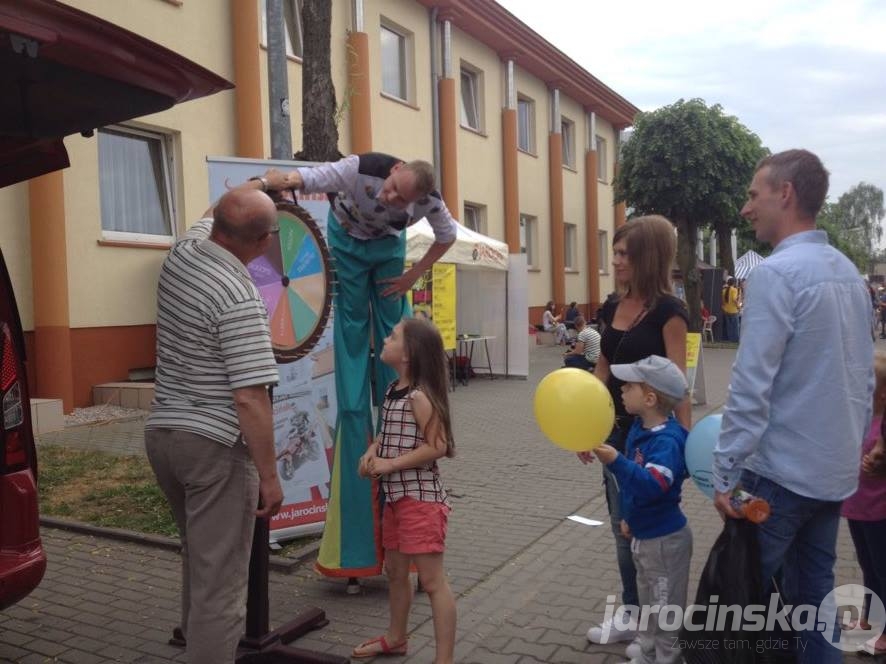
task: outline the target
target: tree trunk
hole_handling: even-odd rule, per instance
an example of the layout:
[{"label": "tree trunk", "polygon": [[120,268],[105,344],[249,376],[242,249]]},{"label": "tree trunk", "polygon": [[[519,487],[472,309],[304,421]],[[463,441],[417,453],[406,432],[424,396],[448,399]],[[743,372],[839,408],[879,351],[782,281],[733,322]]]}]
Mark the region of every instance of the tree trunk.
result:
[{"label": "tree trunk", "polygon": [[675,224],[678,230],[677,257],[678,266],[683,277],[683,282],[689,318],[688,330],[692,332],[700,332],[701,326],[700,302],[701,298],[701,276],[697,266],[697,259],[696,252],[698,233],[698,225],[692,221],[684,220],[676,220]]},{"label": "tree trunk", "polygon": [[336,97],[331,75],[331,2],[327,0],[304,0],[302,10],[303,36],[302,133],[302,150],[294,156],[298,159],[323,162],[337,160],[342,156],[338,149],[338,131],[336,123]]},{"label": "tree trunk", "polygon": [[734,260],[738,257],[733,257],[731,251],[731,240],[732,228],[727,224],[722,222],[714,223],[714,229],[717,236],[717,249],[719,256],[719,266],[726,270],[730,275],[734,275]]}]

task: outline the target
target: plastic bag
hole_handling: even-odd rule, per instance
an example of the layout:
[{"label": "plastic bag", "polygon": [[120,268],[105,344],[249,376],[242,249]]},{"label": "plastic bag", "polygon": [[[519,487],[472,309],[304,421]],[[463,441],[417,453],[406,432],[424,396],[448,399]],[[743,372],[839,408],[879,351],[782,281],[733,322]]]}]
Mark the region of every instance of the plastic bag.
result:
[{"label": "plastic bag", "polygon": [[722,629],[716,629],[716,622],[709,620],[709,612],[719,609],[718,614],[727,606],[737,605],[743,607],[752,604],[763,604],[763,595],[756,524],[743,519],[726,519],[723,530],[712,547],[699,581],[695,604],[705,608],[705,612],[697,612],[692,622],[697,625],[711,625],[713,629],[689,630],[684,626],[680,636],[684,659],[687,664],[753,664],[758,656],[757,647],[762,633],[742,630],[740,625],[734,625],[731,614],[721,622]]}]

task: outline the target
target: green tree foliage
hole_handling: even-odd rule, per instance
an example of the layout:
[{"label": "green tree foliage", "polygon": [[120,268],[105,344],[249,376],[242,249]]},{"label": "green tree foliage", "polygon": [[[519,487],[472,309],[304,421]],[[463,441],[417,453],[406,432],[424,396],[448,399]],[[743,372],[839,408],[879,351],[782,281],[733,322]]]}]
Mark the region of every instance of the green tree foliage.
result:
[{"label": "green tree foliage", "polygon": [[702,99],[681,100],[673,104],[637,116],[633,133],[622,149],[619,174],[616,183],[616,197],[634,208],[635,214],[661,214],[670,219],[678,229],[678,264],[683,277],[692,330],[699,330],[700,274],[696,265],[695,253],[699,229],[710,224],[736,224],[756,162],[766,153],[758,136],[746,128],[734,117],[726,115],[720,105],[708,107]]},{"label": "green tree foliage", "polygon": [[883,236],[882,221],[884,217],[884,195],[882,190],[871,184],[861,182],[840,196],[835,204],[826,203],[818,217],[818,225],[827,231],[831,242],[854,262],[862,272],[869,272],[871,263],[878,251],[878,246]]}]

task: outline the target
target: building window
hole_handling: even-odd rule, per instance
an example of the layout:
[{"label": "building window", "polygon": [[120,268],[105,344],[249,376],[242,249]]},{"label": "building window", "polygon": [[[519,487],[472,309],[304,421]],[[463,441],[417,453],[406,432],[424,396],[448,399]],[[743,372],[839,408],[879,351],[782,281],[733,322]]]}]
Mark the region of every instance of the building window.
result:
[{"label": "building window", "polygon": [[170,241],[174,236],[173,226],[174,216],[169,138],[161,134],[128,128],[116,127],[98,129],[99,181],[103,240],[146,241]]},{"label": "building window", "polygon": [[518,148],[526,152],[535,154],[535,105],[532,100],[524,97],[518,97],[517,105],[518,127]]},{"label": "building window", "polygon": [[577,270],[577,228],[575,224],[565,223],[564,226],[564,267],[568,270]]},{"label": "building window", "polygon": [[609,270],[609,250],[608,231],[602,230],[598,232],[598,249],[599,271],[600,274],[608,274]]},{"label": "building window", "polygon": [[482,131],[482,76],[481,72],[462,66],[461,71],[461,124],[477,131]]},{"label": "building window", "polygon": [[562,157],[562,165],[575,169],[575,126],[573,122],[564,117],[561,121]]},{"label": "building window", "polygon": [[[301,13],[303,0],[284,0],[282,4],[285,31],[286,52],[288,56],[303,58],[303,31]],[[261,32],[263,44],[267,45],[267,13],[266,0],[261,0],[260,4],[261,20]]]},{"label": "building window", "polygon": [[535,267],[537,264],[537,218],[529,215],[520,214],[520,239],[521,253],[526,254],[528,267]]},{"label": "building window", "polygon": [[486,234],[486,210],[485,206],[465,202],[464,207],[463,223],[466,228],[481,234]]},{"label": "building window", "polygon": [[607,147],[606,140],[600,136],[596,136],[597,168],[598,179],[603,182],[608,182],[607,161]]},{"label": "building window", "polygon": [[408,70],[408,55],[409,37],[406,33],[387,24],[382,24],[380,31],[382,61],[382,91],[386,94],[405,101],[409,101]]}]

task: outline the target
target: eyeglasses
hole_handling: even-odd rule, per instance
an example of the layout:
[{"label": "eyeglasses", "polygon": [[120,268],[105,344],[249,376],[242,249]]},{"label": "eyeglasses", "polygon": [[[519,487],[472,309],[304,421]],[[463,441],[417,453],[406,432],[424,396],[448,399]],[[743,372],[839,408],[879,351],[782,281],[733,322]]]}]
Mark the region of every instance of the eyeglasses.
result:
[{"label": "eyeglasses", "polygon": [[270,234],[279,234],[280,230],[280,226],[278,225],[274,225],[269,228],[267,232]]}]

